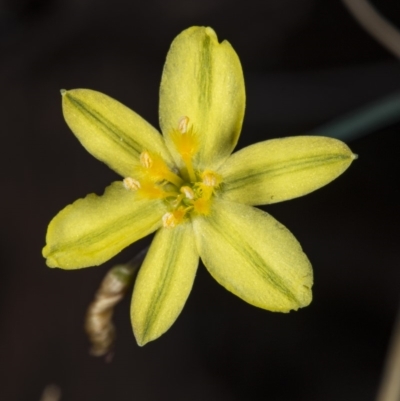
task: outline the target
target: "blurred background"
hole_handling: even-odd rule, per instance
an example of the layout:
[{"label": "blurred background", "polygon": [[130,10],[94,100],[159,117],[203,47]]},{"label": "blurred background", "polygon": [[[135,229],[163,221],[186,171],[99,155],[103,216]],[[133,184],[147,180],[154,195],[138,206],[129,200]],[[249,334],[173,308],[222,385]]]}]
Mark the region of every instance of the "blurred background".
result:
[{"label": "blurred background", "polygon": [[[54,384],[61,390],[61,401],[99,400],[249,401],[256,400],[281,401],[375,401],[399,302],[400,275],[398,235],[399,180],[395,170],[399,160],[400,109],[375,127],[371,122],[359,131],[332,128],[332,122],[371,104],[400,96],[400,63],[362,28],[339,0],[201,0],[146,0],[0,0],[0,96],[1,146],[0,359],[0,399],[7,401],[39,401],[47,385]],[[108,268],[119,262],[126,262],[149,243],[149,239],[136,243],[104,266],[69,272],[47,268],[41,254],[48,222],[62,207],[91,192],[99,194],[118,176],[88,154],[70,132],[62,116],[59,89],[92,88],[120,100],[157,127],[158,89],[165,56],[175,35],[191,25],[213,26],[220,40],[227,39],[239,54],[244,70],[247,92],[247,110],[239,148],[263,139],[310,133],[340,135],[360,158],[337,181],[305,197],[271,206],[265,209],[294,233],[313,264],[315,277],[314,299],[310,307],[288,314],[275,314],[249,306],[218,285],[201,265],[191,295],[179,319],[164,336],[140,349],[135,343],[129,320],[130,293],[116,309],[117,342],[112,362],[88,355],[89,343],[83,330],[85,311]],[[376,0],[372,2],[394,25],[400,26],[398,0]]]}]

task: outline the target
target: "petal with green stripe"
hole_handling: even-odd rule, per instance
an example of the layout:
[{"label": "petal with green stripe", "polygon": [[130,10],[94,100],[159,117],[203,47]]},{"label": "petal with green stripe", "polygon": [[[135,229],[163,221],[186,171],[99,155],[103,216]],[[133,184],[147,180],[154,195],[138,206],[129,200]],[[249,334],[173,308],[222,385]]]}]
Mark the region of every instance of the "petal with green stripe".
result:
[{"label": "petal with green stripe", "polygon": [[313,136],[299,136],[265,141],[247,147],[233,154],[221,168],[219,172],[223,178],[223,193],[224,199],[252,205],[257,205],[274,203],[305,195],[327,184],[336,178],[347,169],[355,157],[347,145],[340,141],[332,138]]},{"label": "petal with green stripe", "polygon": [[167,144],[177,163],[181,162],[180,157],[170,139],[171,132],[177,129],[181,116],[187,116],[199,138],[200,148],[197,158],[197,168],[215,168],[221,164],[233,150],[240,134],[245,108],[245,92],[243,75],[239,58],[230,44],[226,41],[219,43],[216,34],[210,27],[190,27],[175,38],[168,53],[163,72],[160,90],[160,125],[166,138]]},{"label": "petal with green stripe", "polygon": [[153,241],[143,264],[139,271],[134,288],[131,306],[131,319],[136,340],[141,346],[159,337],[168,330],[178,317],[188,297],[192,287],[199,260],[196,248],[191,224],[185,223],[172,228],[161,228],[157,233]]},{"label": "petal with green stripe", "polygon": [[163,201],[157,200],[136,200],[133,192],[124,188],[122,182],[115,182],[106,189],[102,196],[92,194],[69,205],[56,215],[49,225],[46,238],[46,245],[43,250],[43,255],[47,260],[47,266],[52,267],[59,267],[65,269],[75,269],[102,264],[126,247],[141,238],[153,232],[160,227],[162,216],[166,211],[166,207]]},{"label": "petal with green stripe", "polygon": [[297,240],[287,229],[268,214],[254,207],[226,201],[214,200],[210,216],[195,218],[193,224],[196,241],[201,259],[213,277],[225,288],[252,305],[272,311],[286,312],[306,306],[311,302],[312,295],[311,290],[313,280],[312,269],[310,263]]},{"label": "petal with green stripe", "polygon": [[132,176],[139,162],[139,155],[145,150],[159,154],[168,164],[173,165],[172,159],[165,145],[164,140],[158,131],[133,111],[110,97],[99,92],[86,89],[76,89],[68,91],[62,91],[62,99],[63,113],[66,121],[70,128],[85,148],[95,157],[106,164],[123,177]]}]

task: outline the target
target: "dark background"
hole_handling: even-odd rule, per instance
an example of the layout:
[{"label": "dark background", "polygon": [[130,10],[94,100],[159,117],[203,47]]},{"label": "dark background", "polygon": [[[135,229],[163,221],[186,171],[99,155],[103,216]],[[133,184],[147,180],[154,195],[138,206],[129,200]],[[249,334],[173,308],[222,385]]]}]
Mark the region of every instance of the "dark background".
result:
[{"label": "dark background", "polygon": [[[117,262],[126,262],[150,240],[145,240],[133,245],[104,266],[70,272],[47,268],[41,255],[47,224],[63,206],[91,192],[99,193],[118,176],[85,152],[63,121],[59,89],[84,87],[101,91],[125,103],[153,124],[157,125],[158,89],[162,67],[170,42],[180,31],[192,25],[212,25],[221,40],[228,39],[241,58],[247,86],[247,113],[239,146],[274,137],[307,133],[319,126],[382,97],[400,91],[400,67],[398,61],[371,38],[348,13],[339,0],[201,0],[131,0],[1,0],[0,9],[1,248],[0,253],[0,400],[38,401],[46,385],[56,383],[62,390],[62,401],[100,400],[246,401],[258,400],[281,401],[374,401],[399,300],[398,179],[395,169],[399,160],[399,124],[393,124],[347,143],[360,157],[342,177],[326,187],[305,197],[266,208],[296,235],[313,264],[315,274],[314,301],[308,308],[288,314],[275,314],[247,305],[218,285],[201,265],[192,293],[178,321],[162,338],[141,348],[134,342],[129,319],[129,294],[116,311],[118,339],[112,363],[89,356],[83,325],[85,310],[106,271]],[[373,3],[394,23],[400,26],[398,1],[380,0]]]}]

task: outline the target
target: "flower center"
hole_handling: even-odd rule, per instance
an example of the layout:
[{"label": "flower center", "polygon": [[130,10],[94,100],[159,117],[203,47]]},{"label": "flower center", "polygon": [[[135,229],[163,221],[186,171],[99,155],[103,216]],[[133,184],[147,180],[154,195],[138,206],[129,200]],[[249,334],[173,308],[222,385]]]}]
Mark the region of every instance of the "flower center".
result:
[{"label": "flower center", "polygon": [[170,137],[183,162],[183,167],[178,171],[171,170],[159,155],[144,151],[140,154],[140,167],[136,172],[135,178],[128,177],[123,180],[125,188],[136,192],[139,197],[147,199],[163,199],[168,205],[169,210],[162,218],[164,227],[174,227],[184,221],[192,215],[209,215],[213,196],[221,181],[221,177],[216,173],[210,170],[197,171],[193,166],[193,159],[199,148],[198,138],[193,128],[189,123],[189,117],[183,117],[179,120],[178,128],[171,133]]}]

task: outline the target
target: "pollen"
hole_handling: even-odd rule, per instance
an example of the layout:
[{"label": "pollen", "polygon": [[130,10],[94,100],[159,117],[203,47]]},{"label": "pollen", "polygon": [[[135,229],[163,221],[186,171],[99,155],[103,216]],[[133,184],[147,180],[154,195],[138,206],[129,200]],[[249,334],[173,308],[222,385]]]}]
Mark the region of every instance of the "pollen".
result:
[{"label": "pollen", "polygon": [[155,181],[160,181],[165,179],[165,173],[169,171],[168,167],[164,161],[160,156],[155,154],[151,154],[147,151],[143,151],[140,156],[140,162],[143,168],[143,171],[146,171],[147,178],[151,178]]},{"label": "pollen", "polygon": [[170,134],[170,138],[180,156],[183,163],[176,166],[169,166],[159,154],[143,150],[139,158],[140,166],[135,172],[135,178],[128,177],[123,180],[125,188],[135,191],[139,198],[154,199],[161,199],[167,207],[168,212],[162,216],[162,226],[172,228],[196,216],[210,214],[214,196],[219,189],[222,179],[220,175],[210,170],[198,170],[194,156],[200,147],[198,136],[189,117],[183,116],[179,120],[175,129]]},{"label": "pollen", "polygon": [[187,199],[193,200],[195,198],[195,194],[193,190],[193,189],[188,186],[182,186],[180,189],[180,191],[184,194]]},{"label": "pollen", "polygon": [[167,181],[172,183],[177,186],[182,185],[183,181],[177,174],[173,173],[165,162],[160,155],[156,154],[152,154],[147,151],[143,151],[140,156],[140,163],[142,167],[140,172],[147,180],[152,181],[156,183],[158,182]]},{"label": "pollen", "polygon": [[123,180],[123,184],[125,188],[129,190],[136,191],[141,188],[140,183],[140,182],[130,177],[128,177]]},{"label": "pollen", "polygon": [[198,137],[193,128],[193,125],[189,125],[189,118],[185,116],[180,119],[178,123],[178,129],[174,130],[171,134],[171,139],[175,146],[185,162],[189,157],[190,158],[196,154],[199,148],[199,142]]},{"label": "pollen", "polygon": [[172,228],[176,226],[181,223],[184,219],[187,209],[183,208],[184,207],[179,207],[179,208],[171,212],[164,214],[162,218],[163,226],[168,228]]},{"label": "pollen", "polygon": [[173,130],[170,134],[170,138],[181,158],[187,170],[185,174],[193,184],[196,180],[196,173],[193,167],[193,160],[194,155],[198,152],[199,148],[199,140],[197,135],[193,127],[193,124],[189,124],[189,117],[184,116],[179,119],[177,126],[177,129]]},{"label": "pollen", "polygon": [[139,181],[130,177],[128,177],[123,180],[123,184],[126,189],[135,192],[139,198],[146,199],[163,199],[174,196],[176,196],[179,194],[175,191],[166,191],[164,187],[158,185],[146,179]]},{"label": "pollen", "polygon": [[218,187],[222,180],[221,176],[212,171],[208,170],[205,170],[201,175],[202,182],[205,186],[212,187]]},{"label": "pollen", "polygon": [[183,134],[187,133],[188,124],[189,122],[189,118],[186,116],[184,116],[180,118],[178,125],[178,130]]},{"label": "pollen", "polygon": [[153,160],[151,157],[149,152],[147,151],[143,151],[140,155],[140,162],[142,166],[148,169],[150,169],[153,165]]}]

